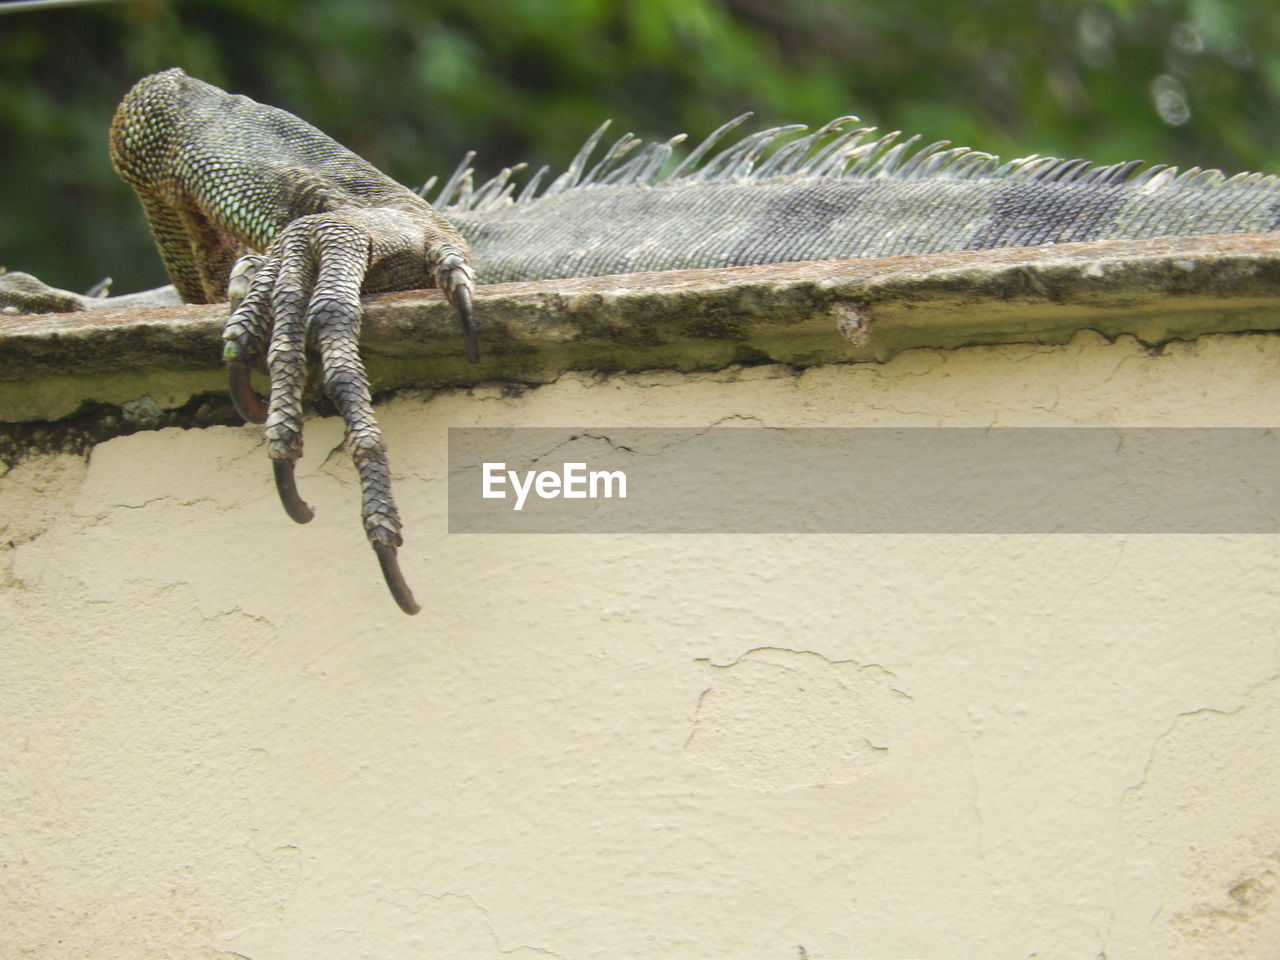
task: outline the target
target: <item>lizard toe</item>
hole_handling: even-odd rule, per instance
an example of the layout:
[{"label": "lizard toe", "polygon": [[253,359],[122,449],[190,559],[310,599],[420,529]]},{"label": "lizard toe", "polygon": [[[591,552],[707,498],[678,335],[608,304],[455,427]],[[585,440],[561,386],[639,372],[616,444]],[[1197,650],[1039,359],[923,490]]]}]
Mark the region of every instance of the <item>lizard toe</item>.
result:
[{"label": "lizard toe", "polygon": [[421,610],[402,574],[399,566],[396,546],[374,541],[373,547],[378,559],[386,583],[393,598],[402,611],[410,615],[415,615]]},{"label": "lizard toe", "polygon": [[468,362],[475,363],[479,360],[478,332],[475,324],[473,306],[474,273],[466,257],[459,251],[449,251],[439,258],[434,269],[436,284],[456,310],[462,327],[466,354]]},{"label": "lizard toe", "polygon": [[235,408],[239,414],[246,422],[262,424],[267,421],[267,407],[258,397],[252,388],[249,369],[241,360],[231,360],[226,363],[229,393]]},{"label": "lizard toe", "polygon": [[249,255],[239,259],[233,268],[227,291],[231,307],[223,332],[223,358],[227,368],[229,392],[236,410],[247,422],[266,423],[267,407],[257,396],[251,386],[249,372],[252,367],[265,371],[266,344],[271,326],[271,290],[278,272],[278,262],[254,255]]},{"label": "lizard toe", "polygon": [[314,516],[314,510],[302,498],[297,489],[294,470],[294,461],[290,459],[277,459],[272,461],[275,484],[282,504],[288,516],[297,523],[302,524],[308,523]]}]

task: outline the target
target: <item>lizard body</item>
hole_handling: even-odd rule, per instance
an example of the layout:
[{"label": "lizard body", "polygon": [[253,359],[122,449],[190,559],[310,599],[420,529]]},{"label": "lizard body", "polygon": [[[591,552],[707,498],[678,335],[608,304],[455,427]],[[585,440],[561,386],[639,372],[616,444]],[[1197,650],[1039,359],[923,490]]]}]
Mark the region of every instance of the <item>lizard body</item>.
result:
[{"label": "lizard body", "polygon": [[[1118,164],[1031,157],[1006,163],[978,151],[876,135],[847,116],[779,147],[776,140],[801,128],[778,128],[751,135],[713,155],[714,143],[743,118],[724,125],[669,174],[663,169],[678,139],[648,145],[625,135],[588,171],[602,126],[565,172],[539,194],[540,173],[516,198],[510,170],[475,190],[466,159],[431,205],[303,121],[281,110],[226,93],[175,68],[140,80],[122,101],[111,126],[111,160],[142,202],[167,272],[185,302],[232,301],[224,339],[233,399],[246,419],[263,422],[284,509],[300,523],[312,516],[293,484],[293,463],[302,453],[302,397],[307,342],[320,348],[325,387],[346,421],[348,443],[360,475],[365,528],[393,595],[405,613],[419,609],[395,562],[401,525],[391,492],[386,455],[358,350],[361,293],[438,286],[459,311],[471,360],[477,358],[470,294],[475,276],[487,282],[578,277],[639,271],[910,254],[1092,240],[1280,230],[1280,177]],[[0,303],[39,303],[28,277],[0,277]],[[247,385],[249,367],[267,368],[272,384],[265,408]],[[100,305],[45,287],[56,310]]]},{"label": "lizard body", "polygon": [[[1217,172],[1119,164],[1103,167],[1052,158],[1032,158],[1003,165],[994,157],[963,149],[939,156],[946,145],[938,143],[909,154],[894,154],[885,137],[868,143],[855,135],[844,142],[827,171],[759,172],[746,162],[732,165],[733,175],[675,177],[628,185],[595,182],[519,203],[437,204],[472,245],[477,274],[487,282],[549,279],[645,271],[905,255],[1083,241],[1280,230],[1280,178],[1254,173],[1228,178]],[[907,166],[923,156],[941,157],[932,171]],[[846,173],[839,169],[871,156],[862,172]]]}]

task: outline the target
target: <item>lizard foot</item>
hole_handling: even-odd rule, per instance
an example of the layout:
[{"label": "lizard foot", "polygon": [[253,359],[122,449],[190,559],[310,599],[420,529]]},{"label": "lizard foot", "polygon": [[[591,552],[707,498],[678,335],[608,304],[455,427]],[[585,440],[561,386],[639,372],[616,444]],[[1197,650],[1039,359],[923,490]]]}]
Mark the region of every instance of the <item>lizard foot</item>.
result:
[{"label": "lizard foot", "polygon": [[[464,241],[431,212],[431,220],[398,208],[345,208],[304,216],[290,222],[276,236],[263,256],[245,256],[234,265],[227,290],[233,306],[223,334],[230,390],[235,407],[247,421],[263,423],[277,488],[286,513],[299,524],[309,522],[315,514],[297,490],[293,464],[302,454],[302,405],[306,376],[306,349],[309,342],[319,350],[325,390],[345,422],[347,444],[361,480],[363,524],[391,594],[403,611],[412,615],[420,610],[398,566],[397,549],[402,543],[401,522],[392,494],[385,445],[374,414],[368,379],[358,349],[361,316],[360,291],[439,286],[461,319],[468,359],[478,360],[478,345],[472,309],[473,278]],[[271,383],[269,401],[264,405],[250,388],[249,371],[265,365]]]},{"label": "lizard foot", "polygon": [[9,272],[0,267],[0,312],[8,314],[32,314],[70,312],[89,309],[94,298],[51,287],[29,274],[15,271]]}]

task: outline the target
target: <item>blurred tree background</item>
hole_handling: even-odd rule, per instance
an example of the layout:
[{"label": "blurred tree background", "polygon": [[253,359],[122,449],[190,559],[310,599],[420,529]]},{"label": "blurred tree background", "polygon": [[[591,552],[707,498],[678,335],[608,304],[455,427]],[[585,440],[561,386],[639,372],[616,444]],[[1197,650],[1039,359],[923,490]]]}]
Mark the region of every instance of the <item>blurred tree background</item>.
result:
[{"label": "blurred tree background", "polygon": [[106,131],[115,104],[133,80],[174,64],[209,82],[295,112],[411,187],[435,173],[447,176],[465,149],[476,149],[482,175],[519,160],[561,168],[603,118],[650,139],[685,131],[698,138],[735,114],[753,109],[762,123],[820,123],[839,115],[1015,157],[1029,153],[1081,156],[1105,162],[1142,158],[1189,165],[1280,171],[1280,18],[1271,2],[1236,0],[788,0],[170,0],[131,1],[0,13],[0,264],[34,273],[52,284],[80,290],[107,274],[121,293],[165,281],[133,194],[112,174],[106,153]]}]

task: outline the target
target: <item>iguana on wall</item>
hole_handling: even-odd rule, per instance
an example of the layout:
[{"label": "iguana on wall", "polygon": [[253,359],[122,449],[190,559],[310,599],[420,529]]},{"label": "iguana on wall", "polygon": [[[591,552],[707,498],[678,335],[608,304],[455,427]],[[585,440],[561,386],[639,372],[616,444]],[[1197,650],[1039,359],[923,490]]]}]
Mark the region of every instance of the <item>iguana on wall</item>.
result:
[{"label": "iguana on wall", "polygon": [[[564,173],[540,190],[545,167],[516,196],[511,170],[472,190],[468,154],[431,206],[413,193],[290,113],[224,92],[174,68],[142,79],[125,96],[111,125],[111,161],[139,196],[172,283],[184,302],[231,301],[224,351],[234,403],[245,419],[264,423],[278,490],[289,517],[306,523],[313,513],[294,487],[293,462],[302,454],[302,399],[307,341],[320,350],[325,387],[346,422],[347,440],[361,479],[364,526],[395,600],[407,614],[419,609],[397,565],[402,526],[390,489],[387,459],[358,350],[361,293],[438,286],[460,314],[469,359],[478,357],[471,303],[473,283],[563,278],[640,271],[911,254],[1092,240],[1280,230],[1280,177],[1249,173],[1227,178],[1217,171],[1029,157],[1005,163],[987,153],[877,135],[848,116],[776,146],[799,126],[761,130],[713,154],[715,143],[744,118],[726,123],[669,173],[664,170],[680,137],[650,145],[625,135],[588,169],[604,127],[596,131]],[[70,310],[100,304],[16,275],[0,276],[0,304]],[[272,386],[265,408],[249,387],[248,370],[266,367]]]}]

